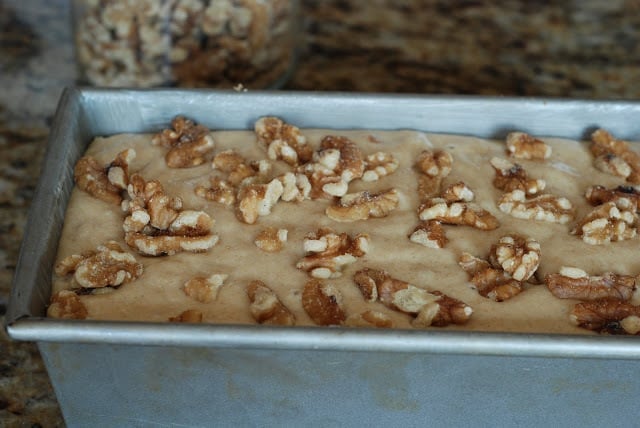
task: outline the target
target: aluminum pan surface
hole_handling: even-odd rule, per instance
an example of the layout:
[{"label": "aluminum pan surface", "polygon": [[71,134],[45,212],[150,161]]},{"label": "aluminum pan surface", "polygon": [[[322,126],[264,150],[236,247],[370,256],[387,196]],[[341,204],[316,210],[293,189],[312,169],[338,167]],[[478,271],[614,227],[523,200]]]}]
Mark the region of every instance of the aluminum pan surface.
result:
[{"label": "aluminum pan surface", "polygon": [[597,126],[604,126],[620,138],[640,140],[640,103],[633,102],[444,96],[280,92],[245,92],[194,90],[123,90],[69,89],[64,93],[54,120],[42,174],[34,199],[18,264],[7,320],[9,334],[16,339],[39,341],[234,347],[241,348],[319,349],[539,356],[611,358],[640,358],[640,343],[635,337],[567,336],[430,331],[371,331],[342,328],[274,328],[257,326],[177,325],[143,323],[64,321],[42,318],[49,295],[51,272],[65,208],[73,183],[71,169],[93,137],[123,132],[147,132],[162,129],[176,114],[183,114],[213,129],[248,129],[260,115],[276,115],[301,127],[409,129],[500,138],[513,128],[534,134],[578,139]]}]

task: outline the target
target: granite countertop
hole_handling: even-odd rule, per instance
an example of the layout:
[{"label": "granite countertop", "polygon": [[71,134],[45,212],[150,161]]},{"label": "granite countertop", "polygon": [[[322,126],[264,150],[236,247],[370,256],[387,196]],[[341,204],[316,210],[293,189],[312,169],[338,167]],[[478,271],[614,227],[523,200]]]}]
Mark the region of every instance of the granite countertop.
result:
[{"label": "granite countertop", "polygon": [[[285,89],[503,95],[616,99],[640,99],[640,32],[640,3],[626,0],[521,1],[509,0],[496,5],[472,0],[438,1],[398,0],[301,0],[304,43],[298,67]],[[68,0],[0,0],[0,206],[0,316],[4,316],[27,213],[37,180],[50,121],[62,88],[74,84],[75,74],[71,37]],[[12,342],[0,328],[0,426],[64,426],[63,419],[35,344]]]}]

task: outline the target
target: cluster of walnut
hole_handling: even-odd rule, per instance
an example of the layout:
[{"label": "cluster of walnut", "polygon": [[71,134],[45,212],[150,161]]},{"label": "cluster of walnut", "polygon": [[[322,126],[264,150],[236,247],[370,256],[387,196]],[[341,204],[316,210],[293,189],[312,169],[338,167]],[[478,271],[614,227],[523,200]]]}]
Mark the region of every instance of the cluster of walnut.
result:
[{"label": "cluster of walnut", "polygon": [[476,288],[480,295],[498,302],[508,300],[523,291],[524,283],[531,280],[540,264],[541,252],[539,243],[532,238],[515,235],[507,235],[500,238],[498,242],[492,246],[487,260],[476,257],[466,252],[462,254],[459,260],[459,264],[465,272],[469,275],[471,284]]},{"label": "cluster of walnut", "polygon": [[546,182],[541,179],[535,179],[529,178],[527,173],[521,165],[502,158],[492,158],[491,164],[495,171],[496,175],[493,182],[494,186],[504,192],[498,202],[498,208],[503,212],[517,218],[531,220],[545,221],[563,224],[567,223],[574,218],[574,207],[568,199],[550,194],[539,194],[546,188]]},{"label": "cluster of walnut", "polygon": [[142,275],[144,270],[143,265],[136,260],[135,256],[127,252],[116,241],[109,241],[86,253],[69,255],[56,264],[54,271],[56,275],[62,278],[69,278],[69,289],[62,290],[54,294],[51,299],[51,303],[48,309],[48,315],[52,317],[61,318],[84,319],[87,315],[87,310],[77,295],[86,294],[98,294],[112,291],[124,284],[130,283]]},{"label": "cluster of walnut", "polygon": [[418,175],[418,193],[422,202],[418,209],[418,216],[421,221],[409,236],[410,241],[431,248],[443,248],[447,242],[446,236],[442,225],[466,225],[482,230],[493,230],[499,226],[498,220],[489,212],[472,202],[475,196],[472,190],[463,182],[454,183],[442,190],[442,183],[452,170],[453,159],[449,153],[440,150],[436,151],[426,150],[419,155],[415,165]]},{"label": "cluster of walnut", "polygon": [[76,43],[78,60],[88,82],[98,86],[141,87],[179,85],[193,87],[232,86],[238,83],[257,88],[264,88],[277,82],[287,71],[292,61],[293,45],[294,6],[291,1],[229,0],[172,0],[168,1],[146,0],[79,0],[76,15]]},{"label": "cluster of walnut", "polygon": [[[266,151],[267,159],[249,161],[231,149],[213,155],[212,167],[216,173],[210,177],[210,186],[199,185],[195,190],[197,195],[208,200],[228,205],[234,205],[238,219],[247,224],[253,224],[262,216],[269,215],[278,201],[297,202],[313,199],[334,199],[334,203],[325,208],[327,216],[335,221],[348,222],[386,216],[398,206],[399,197],[395,188],[373,193],[366,191],[348,193],[350,183],[355,180],[376,181],[394,172],[399,164],[392,154],[378,152],[365,157],[355,142],[341,136],[327,136],[323,138],[318,149],[314,151],[299,129],[275,117],[264,117],[257,120],[254,127],[258,142]],[[271,162],[282,161],[289,166],[290,170],[277,176],[271,176]]]},{"label": "cluster of walnut", "polygon": [[575,267],[562,267],[558,273],[546,275],[544,280],[548,288],[554,296],[564,299],[575,299],[583,301],[575,305],[570,315],[571,322],[580,327],[602,333],[619,334],[630,334],[634,335],[640,333],[640,306],[636,306],[631,302],[638,287],[640,276],[636,277],[608,272],[598,276],[591,276],[583,270]]}]

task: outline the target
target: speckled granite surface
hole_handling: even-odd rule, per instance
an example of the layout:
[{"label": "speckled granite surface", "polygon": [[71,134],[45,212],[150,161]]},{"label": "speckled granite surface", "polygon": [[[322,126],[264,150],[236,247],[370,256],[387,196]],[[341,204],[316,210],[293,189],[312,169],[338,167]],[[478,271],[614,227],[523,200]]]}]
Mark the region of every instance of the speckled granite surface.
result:
[{"label": "speckled granite surface", "polygon": [[[504,1],[498,6],[471,0],[438,1],[400,0],[302,0],[304,39],[299,65],[287,89],[392,92],[445,93],[640,99],[640,2],[634,0]],[[62,88],[73,83],[75,77],[67,0],[0,0],[0,316],[4,315],[28,208],[37,179],[50,120]],[[35,345],[10,341],[2,330],[0,334],[0,427],[64,426],[60,411]]]}]

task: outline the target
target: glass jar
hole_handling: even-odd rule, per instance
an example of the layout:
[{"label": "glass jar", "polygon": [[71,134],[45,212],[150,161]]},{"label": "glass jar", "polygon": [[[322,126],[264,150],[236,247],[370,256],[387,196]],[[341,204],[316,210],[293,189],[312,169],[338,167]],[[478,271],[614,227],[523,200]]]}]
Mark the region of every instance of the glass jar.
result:
[{"label": "glass jar", "polygon": [[295,61],[296,2],[292,0],[73,0],[73,18],[77,60],[81,84],[110,87],[152,87],[169,86],[229,88],[240,84],[247,88],[277,88],[284,84],[291,72]]}]

